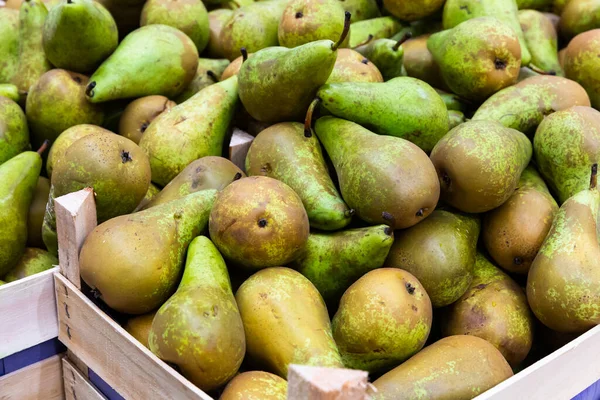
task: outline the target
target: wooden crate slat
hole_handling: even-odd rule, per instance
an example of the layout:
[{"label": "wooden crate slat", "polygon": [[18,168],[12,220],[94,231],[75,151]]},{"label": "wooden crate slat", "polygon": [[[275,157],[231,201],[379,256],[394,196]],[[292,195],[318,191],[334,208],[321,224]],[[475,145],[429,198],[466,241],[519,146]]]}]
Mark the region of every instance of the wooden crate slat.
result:
[{"label": "wooden crate slat", "polygon": [[340,399],[349,400],[366,400],[369,398],[367,391],[369,387],[368,380],[368,373],[365,371],[345,369],[316,367],[291,364],[288,370],[288,393],[287,398],[290,400],[336,400]]},{"label": "wooden crate slat", "polygon": [[254,138],[253,136],[237,128],[234,128],[229,148],[229,159],[237,166],[243,171],[245,171],[245,162],[247,154]]},{"label": "wooden crate slat", "polygon": [[65,394],[65,400],[106,400],[105,396],[99,392],[68,358],[64,357],[62,361],[63,363],[63,370]]},{"label": "wooden crate slat", "polygon": [[64,399],[63,380],[62,368],[61,363],[62,355],[56,355],[4,376],[0,378],[0,400],[60,400]]}]

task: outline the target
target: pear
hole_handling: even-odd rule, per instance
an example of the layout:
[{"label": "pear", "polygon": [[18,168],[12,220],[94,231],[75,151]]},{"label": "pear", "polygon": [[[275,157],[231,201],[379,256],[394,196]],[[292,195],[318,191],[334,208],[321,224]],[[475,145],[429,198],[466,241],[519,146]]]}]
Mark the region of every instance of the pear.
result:
[{"label": "pear", "polygon": [[320,86],[326,82],[335,64],[337,53],[337,49],[344,40],[348,32],[350,15],[346,13],[345,20],[345,29],[337,43],[327,40],[320,40],[289,49],[282,47],[274,47],[257,52],[253,56],[243,63],[238,74],[240,85],[239,93],[240,99],[245,108],[252,117],[259,121],[266,122],[275,122],[295,120],[302,120],[305,113]]},{"label": "pear", "polygon": [[460,335],[473,335],[486,340],[499,350],[510,365],[514,367],[523,361],[531,349],[533,338],[534,319],[530,311],[524,291],[517,283],[490,262],[481,253],[477,253],[477,258],[473,274],[474,278],[469,288],[461,298],[444,311],[442,323],[442,331],[445,336]]},{"label": "pear", "polygon": [[452,92],[467,99],[475,101],[482,101],[497,91],[515,83],[518,77],[521,61],[521,48],[518,38],[513,29],[493,17],[480,17],[468,20],[453,28],[433,34],[428,40],[427,45],[435,61],[439,66],[443,79]]},{"label": "pear", "polygon": [[220,34],[223,27],[233,14],[233,10],[225,9],[216,9],[208,12],[209,30],[209,39],[205,51],[207,56],[213,58],[221,58],[226,56],[223,51],[223,47],[220,41]]},{"label": "pear", "polygon": [[235,376],[227,385],[220,396],[219,400],[251,400],[255,399],[266,400],[287,400],[287,381],[279,376],[263,371],[248,371]]},{"label": "pear", "polygon": [[545,72],[551,75],[565,76],[558,60],[557,34],[556,30],[549,19],[541,12],[533,10],[521,10],[518,14],[519,21],[523,31],[526,44],[531,54],[531,64]]},{"label": "pear", "polygon": [[161,191],[161,189],[152,183],[151,182],[145,195],[144,197],[135,209],[134,212],[136,212],[147,207],[145,206],[156,197]]},{"label": "pear", "polygon": [[338,230],[350,223],[353,212],[343,201],[330,177],[321,149],[318,139],[313,134],[304,135],[304,125],[298,123],[286,122],[273,125],[259,133],[251,145],[246,158],[246,170],[249,176],[265,176],[276,179],[290,186],[300,197],[308,216],[310,224],[313,228],[328,230]]},{"label": "pear", "polygon": [[436,88],[442,89],[449,91],[447,86],[442,77],[438,64],[434,61],[433,56],[427,47],[427,41],[432,34],[425,34],[408,40],[402,44],[404,52],[403,62],[407,75],[421,80]]},{"label": "pear", "polygon": [[493,209],[503,204],[513,193],[517,186],[521,173],[528,166],[532,153],[532,145],[528,138],[520,132],[492,121],[470,121],[457,126],[441,139],[431,153],[431,160],[436,168],[442,193],[441,197],[445,202],[462,211],[472,213],[482,213]]},{"label": "pear", "polygon": [[14,268],[11,269],[2,279],[7,283],[12,282],[44,271],[51,268],[55,265],[58,265],[58,259],[44,250],[36,248],[26,248],[22,256]]},{"label": "pear", "polygon": [[355,123],[334,117],[323,117],[316,121],[315,130],[317,135],[332,161],[339,179],[342,197],[348,205],[355,210],[358,217],[371,224],[388,224],[394,229],[407,228],[423,220],[433,211],[439,198],[439,185],[433,166],[425,153],[415,145],[406,140],[396,137],[378,135]]},{"label": "pear", "polygon": [[[425,152],[430,152],[438,141],[448,132],[448,117],[446,107],[443,101],[433,88],[426,83],[410,77],[398,77],[383,83],[344,83],[328,84],[321,87],[317,93],[323,107],[333,115],[342,118],[347,119],[372,129],[377,133],[394,136],[408,140],[421,148]],[[402,100],[398,102],[398,93],[402,93]]]},{"label": "pear", "polygon": [[12,84],[7,84],[9,83],[4,84],[0,83],[0,96],[2,96],[14,101],[14,102],[18,102],[20,98],[20,95],[17,86]]},{"label": "pear", "polygon": [[244,61],[245,61],[255,53],[248,53],[244,50],[242,51],[242,55],[231,61],[223,71],[220,79],[223,80],[227,79],[232,76],[237,75]]},{"label": "pear", "polygon": [[61,69],[54,69],[45,73],[31,88],[27,97],[27,117],[34,146],[40,144],[45,140],[52,142],[65,130],[76,125],[84,124],[101,125],[106,117],[102,105],[92,104],[86,100],[85,90],[89,80],[86,76]]},{"label": "pear", "polygon": [[219,59],[215,60],[211,59],[200,58],[195,76],[191,83],[187,87],[175,100],[179,104],[187,100],[204,88],[227,78],[222,75],[230,63],[228,59]]},{"label": "pear", "polygon": [[309,235],[309,224],[306,212],[298,195],[287,184],[268,177],[256,176],[237,180],[222,190],[211,212],[209,225],[210,237],[224,257],[237,265],[250,269],[256,269],[287,264],[296,259],[304,249]]},{"label": "pear", "polygon": [[203,190],[215,189],[220,191],[232,182],[246,176],[236,165],[224,158],[216,156],[208,156],[199,159],[192,162],[167,185],[148,202],[142,209],[145,209],[169,202],[183,197],[195,192]]},{"label": "pear", "polygon": [[383,7],[394,16],[403,21],[414,21],[419,20],[436,13],[437,11],[441,9],[444,4],[444,0],[421,0],[417,1],[413,0],[409,1],[395,0],[383,0]]},{"label": "pear", "polygon": [[8,8],[0,8],[0,83],[7,83],[11,81],[17,69],[19,54],[19,12]]},{"label": "pear", "polygon": [[25,151],[0,165],[0,277],[4,275],[17,264],[25,249],[27,238],[27,216],[42,165],[42,160],[40,154],[30,151]]},{"label": "pear", "polygon": [[44,25],[48,12],[44,4],[41,0],[27,0],[20,6],[19,17],[19,54],[17,68],[13,75],[11,82],[16,85],[24,98],[25,98],[30,88],[44,73],[52,68],[44,52],[42,41],[43,34],[42,33]]},{"label": "pear", "polygon": [[561,332],[581,333],[600,323],[600,282],[597,261],[600,256],[600,246],[597,238],[598,210],[600,206],[600,195],[596,186],[597,176],[597,164],[593,164],[589,188],[578,192],[564,202],[557,213],[549,233],[532,264],[527,279],[527,297],[531,308],[539,320],[551,329]]},{"label": "pear", "polygon": [[579,34],[594,29],[600,28],[600,0],[569,0],[560,14],[559,30],[561,35],[567,42]]},{"label": "pear", "polygon": [[409,229],[396,232],[396,238],[385,262],[385,266],[403,269],[409,272],[419,280],[429,295],[433,307],[442,307],[452,303],[462,296],[468,288],[473,278],[472,272],[474,267],[477,242],[480,230],[479,217],[442,210],[435,210],[429,218]]},{"label": "pear", "polygon": [[162,359],[178,366],[183,375],[202,390],[209,391],[219,387],[228,381],[235,375],[243,360],[246,348],[244,329],[238,308],[232,290],[227,267],[221,255],[212,242],[206,236],[198,236],[189,245],[183,276],[175,294],[162,305],[154,318],[148,339],[151,351]]},{"label": "pear", "polygon": [[552,6],[564,0],[557,0],[559,1],[551,0],[516,0],[519,10],[533,9],[538,10],[544,10],[552,8]]},{"label": "pear", "polygon": [[390,38],[402,29],[401,23],[393,17],[388,16],[384,17],[381,17],[352,22],[350,30],[352,32],[350,37],[349,46],[350,48],[354,48],[364,44],[369,41],[381,38]]},{"label": "pear", "polygon": [[386,224],[369,227],[352,229],[331,233],[321,233],[315,232],[310,235],[305,249],[299,258],[289,265],[297,270],[310,280],[319,291],[326,303],[335,309],[345,290],[364,274],[372,270],[383,266],[394,239],[393,231]]},{"label": "pear", "polygon": [[448,110],[449,124],[449,128],[452,129],[457,126],[463,123],[466,119],[464,115],[461,111],[452,110]]},{"label": "pear", "polygon": [[[94,0],[103,5],[113,16],[118,27],[119,36],[119,40],[121,40],[133,31],[139,27],[140,16],[146,0]],[[49,0],[52,1],[61,1],[59,0]]]},{"label": "pear", "polygon": [[181,277],[187,248],[190,242],[204,230],[207,224],[209,213],[216,196],[216,190],[206,190],[138,213],[116,217],[99,225],[87,236],[80,253],[81,277],[107,305],[117,311],[132,314],[143,314],[158,308],[173,294]]},{"label": "pear", "polygon": [[[531,56],[518,17],[518,7],[515,0],[447,0],[444,6],[443,13],[443,29],[449,29],[454,28],[463,22],[472,19],[480,17],[493,17],[502,23],[506,26],[511,28],[517,37],[520,44],[521,52],[520,58],[523,65],[528,65],[531,61]],[[535,46],[539,45],[536,41]]]},{"label": "pear", "polygon": [[170,98],[179,95],[193,79],[198,65],[198,52],[194,44],[189,37],[177,29],[164,25],[149,25],[140,28],[128,35],[119,45],[113,54],[102,63],[90,78],[90,82],[85,90],[89,102],[98,103],[112,100],[153,95],[162,95]]},{"label": "pear", "polygon": [[27,225],[27,230],[28,236],[27,241],[27,245],[31,247],[43,248],[44,244],[42,238],[42,226],[44,218],[46,206],[48,201],[50,188],[50,179],[40,176],[38,179],[28,214]]},{"label": "pear", "polygon": [[548,190],[547,186],[534,168],[530,166],[522,172],[517,189],[504,204],[486,214],[483,220],[482,237],[485,246],[489,253],[499,266],[512,273],[526,274],[529,268],[549,230],[555,215],[558,210],[558,206]]},{"label": "pear", "polygon": [[342,5],[345,11],[350,12],[352,17],[350,22],[356,22],[364,20],[377,18],[381,16],[378,4],[376,0],[343,0]]},{"label": "pear", "polygon": [[407,37],[404,37],[396,41],[386,38],[373,40],[366,44],[358,47],[355,50],[362,54],[369,60],[373,62],[377,67],[386,81],[396,77],[406,75],[403,65],[404,50],[401,45],[405,41]]},{"label": "pear", "polygon": [[48,59],[55,67],[65,69],[70,71],[84,73],[92,71],[116,49],[118,44],[118,32],[116,23],[109,11],[101,4],[92,0],[69,0],[59,3],[49,11],[43,30],[43,48]]},{"label": "pear", "polygon": [[288,268],[274,267],[259,271],[246,280],[237,291],[236,296],[246,335],[247,356],[249,360],[282,377],[287,377],[289,363],[314,366],[342,368],[343,364],[335,342],[333,338],[327,309],[319,293],[309,280],[297,272]]},{"label": "pear", "polygon": [[575,106],[565,110],[557,112],[545,118],[539,126],[537,130],[533,141],[534,153],[539,171],[561,204],[574,195],[588,187],[590,178],[589,164],[600,162],[600,112],[590,107]]},{"label": "pear", "polygon": [[351,49],[338,49],[337,57],[332,71],[325,83],[358,82],[383,82],[383,78],[380,72],[376,66],[361,54]]},{"label": "pear", "polygon": [[167,184],[191,162],[199,158],[207,156],[217,156],[222,154],[225,138],[227,134],[238,103],[238,82],[236,76],[219,83],[206,87],[186,101],[174,107],[168,112],[162,114],[151,123],[146,130],[140,142],[140,146],[148,156],[152,170],[152,181],[162,186]]},{"label": "pear", "polygon": [[333,334],[346,368],[365,370],[374,374],[388,371],[408,359],[423,347],[430,333],[432,321],[432,306],[428,295],[418,280],[408,272],[394,268],[380,268],[367,273],[348,288],[341,299],[339,308],[332,321]]},{"label": "pear", "polygon": [[152,324],[156,312],[149,312],[149,313],[131,317],[127,321],[123,326],[124,329],[144,346],[149,349],[148,337]]},{"label": "pear", "polygon": [[46,203],[46,208],[42,225],[42,229],[41,233],[45,248],[49,251],[48,252],[58,258],[58,238],[56,226],[56,218],[54,210],[54,188],[51,184],[48,199]]},{"label": "pear", "polygon": [[0,96],[0,165],[22,152],[26,150],[29,146],[29,131],[26,118],[20,106],[12,100],[4,96]]},{"label": "pear", "polygon": [[453,93],[449,93],[439,89],[435,90],[445,103],[448,110],[458,111],[463,112],[467,112],[469,108],[470,103],[467,102],[463,99]]},{"label": "pear", "polygon": [[590,106],[590,100],[583,87],[575,82],[565,78],[552,76],[534,76],[525,79],[513,86],[504,89],[498,92],[485,101],[478,109],[472,119],[477,120],[496,121],[507,127],[518,130],[530,136],[534,134],[536,129],[545,117],[554,112],[566,109],[575,105]]},{"label": "pear", "polygon": [[153,95],[137,99],[129,103],[121,115],[119,122],[119,134],[133,141],[134,143],[139,144],[144,133],[152,121],[161,114],[176,106],[176,103],[163,96],[157,95]]},{"label": "pear", "polygon": [[373,382],[373,386],[378,390],[374,400],[407,400],[421,397],[432,399],[468,400],[484,392],[512,376],[512,370],[500,352],[491,344],[485,340],[474,336],[456,335],[441,339],[422,350],[410,359]]},{"label": "pear", "polygon": [[222,55],[230,60],[234,59],[240,55],[240,49],[244,48],[249,52],[256,52],[262,49],[278,45],[278,26],[287,3],[286,1],[274,0],[253,3],[235,10],[221,29],[219,39]]},{"label": "pear", "polygon": [[578,35],[570,41],[565,54],[565,66],[566,76],[582,85],[588,93],[592,105],[595,109],[600,110],[600,81],[597,72],[600,68],[600,59],[597,54],[600,54],[600,29],[595,29]]}]

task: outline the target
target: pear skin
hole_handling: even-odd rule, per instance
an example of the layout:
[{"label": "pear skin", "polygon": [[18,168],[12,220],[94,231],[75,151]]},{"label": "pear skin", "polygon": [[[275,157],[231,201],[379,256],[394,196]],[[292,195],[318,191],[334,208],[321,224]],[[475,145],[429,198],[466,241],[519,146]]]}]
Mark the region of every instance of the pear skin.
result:
[{"label": "pear skin", "polygon": [[452,110],[448,110],[449,124],[449,128],[452,129],[457,126],[463,123],[466,119],[464,115],[461,111]]},{"label": "pear skin", "polygon": [[600,68],[600,59],[597,54],[600,54],[600,29],[594,29],[578,35],[570,41],[565,54],[565,69],[567,77],[577,82],[583,86],[589,95],[591,106],[600,111],[600,79],[597,72]]},{"label": "pear skin", "polygon": [[12,100],[4,96],[0,96],[0,165],[26,150],[29,146],[29,131],[26,117],[19,105]]},{"label": "pear skin", "polygon": [[207,56],[213,58],[221,58],[225,56],[220,40],[220,34],[222,29],[225,24],[233,14],[233,10],[225,9],[216,9],[208,12],[209,30],[209,39],[205,51]]},{"label": "pear skin", "polygon": [[566,0],[560,0],[556,1],[550,0],[516,0],[519,10],[533,9],[536,10],[544,10],[551,9],[553,5]]},{"label": "pear skin", "polygon": [[29,209],[27,223],[27,232],[28,234],[27,245],[31,247],[43,248],[44,245],[42,237],[42,226],[43,222],[50,189],[50,179],[40,176],[38,180],[32,201]]},{"label": "pear skin", "polygon": [[369,39],[389,38],[401,30],[402,26],[398,20],[390,16],[386,16],[352,22],[350,30],[351,32],[349,44],[350,49],[366,43]]},{"label": "pear skin", "polygon": [[123,327],[124,329],[144,346],[149,349],[148,337],[152,324],[156,312],[152,312],[140,315],[129,318]]},{"label": "pear skin", "polygon": [[351,21],[356,22],[364,20],[377,18],[381,16],[381,13],[378,4],[376,0],[346,0],[342,2],[344,10],[351,13],[352,17]]},{"label": "pear skin", "polygon": [[552,23],[543,13],[533,10],[520,10],[518,16],[523,31],[525,41],[531,54],[531,64],[545,72],[551,75],[565,76],[558,60],[557,32]]},{"label": "pear skin", "polygon": [[140,211],[140,210],[145,208],[148,203],[153,200],[153,198],[157,196],[161,189],[155,185],[151,183],[150,184],[146,193],[146,194],[142,200],[138,205],[134,211],[135,212]]},{"label": "pear skin", "polygon": [[220,397],[219,400],[287,400],[287,381],[279,376],[263,371],[248,371],[240,374],[235,377],[228,383]]},{"label": "pear skin", "polygon": [[383,77],[377,67],[364,56],[354,50],[342,48],[343,49],[338,49],[338,54],[333,69],[326,82],[327,83],[356,82],[383,82]]},{"label": "pear skin", "polygon": [[406,70],[408,76],[422,80],[435,88],[449,90],[443,79],[439,68],[427,46],[427,41],[431,35],[425,34],[408,40],[402,44],[404,51],[403,64]]},{"label": "pear skin", "polygon": [[139,144],[144,133],[152,121],[160,114],[174,107],[176,103],[163,96],[156,95],[139,98],[133,101],[127,105],[120,118],[119,123],[119,134],[133,141],[134,143]]},{"label": "pear skin", "polygon": [[24,252],[23,255],[18,262],[15,267],[10,270],[2,279],[7,283],[12,282],[44,271],[51,268],[55,265],[58,265],[58,258],[41,249],[27,247]]},{"label": "pear skin", "polygon": [[11,82],[13,76],[17,70],[19,55],[19,11],[7,8],[0,8],[0,83],[6,83]]},{"label": "pear skin", "polygon": [[219,59],[215,60],[211,59],[201,58],[200,57],[195,77],[192,81],[186,88],[174,101],[179,104],[187,100],[204,88],[220,81],[228,78],[229,76],[224,77],[223,74],[230,63],[228,59]]},{"label": "pear skin", "polygon": [[4,84],[0,83],[0,96],[6,97],[7,98],[15,102],[18,102],[20,98],[19,92],[17,86],[12,84],[6,83]]},{"label": "pear skin", "polygon": [[560,14],[559,30],[561,35],[567,42],[581,33],[595,29],[600,28],[600,0],[569,0]]},{"label": "pear skin", "polygon": [[417,1],[387,0],[383,0],[383,5],[386,10],[399,19],[403,21],[413,21],[420,20],[437,12],[444,4],[444,0],[423,0]]},{"label": "pear skin", "polygon": [[405,39],[403,38],[397,41],[389,39],[379,39],[373,40],[365,45],[357,47],[355,50],[363,54],[366,58],[374,63],[380,71],[386,81],[397,77],[406,75],[403,65],[404,50],[401,45]]},{"label": "pear skin", "polygon": [[229,78],[230,77],[238,74],[243,62],[248,58],[252,56],[254,54],[252,53],[247,53],[249,54],[242,55],[233,60],[230,64],[226,67],[221,76],[221,80],[224,80]]}]

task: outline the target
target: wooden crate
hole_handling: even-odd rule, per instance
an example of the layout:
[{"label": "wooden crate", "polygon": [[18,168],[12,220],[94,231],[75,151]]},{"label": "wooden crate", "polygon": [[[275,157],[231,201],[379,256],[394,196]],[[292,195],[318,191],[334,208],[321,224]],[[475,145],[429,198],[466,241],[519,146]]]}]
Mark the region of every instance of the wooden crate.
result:
[{"label": "wooden crate", "polygon": [[0,377],[0,399],[5,400],[60,400],[64,399],[63,380],[62,355],[56,355],[6,375]]}]

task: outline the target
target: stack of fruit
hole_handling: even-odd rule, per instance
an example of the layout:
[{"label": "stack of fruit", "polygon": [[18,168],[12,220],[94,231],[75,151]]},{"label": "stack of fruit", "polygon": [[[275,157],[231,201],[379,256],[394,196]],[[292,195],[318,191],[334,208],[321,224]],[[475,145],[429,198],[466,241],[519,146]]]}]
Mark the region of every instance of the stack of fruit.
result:
[{"label": "stack of fruit", "polygon": [[[289,363],[362,369],[370,373],[379,398],[473,398],[564,342],[600,323],[600,231],[597,226],[600,197],[596,183],[600,146],[600,0],[384,0],[382,5],[373,0],[126,0],[16,0],[0,9],[0,277],[8,282],[43,270],[58,262],[54,198],[91,186],[94,190],[99,226],[87,237],[80,254],[82,278],[96,296],[125,321],[126,329],[200,388],[222,398],[284,399]],[[224,157],[234,127],[256,135],[243,165],[237,166]]]}]

